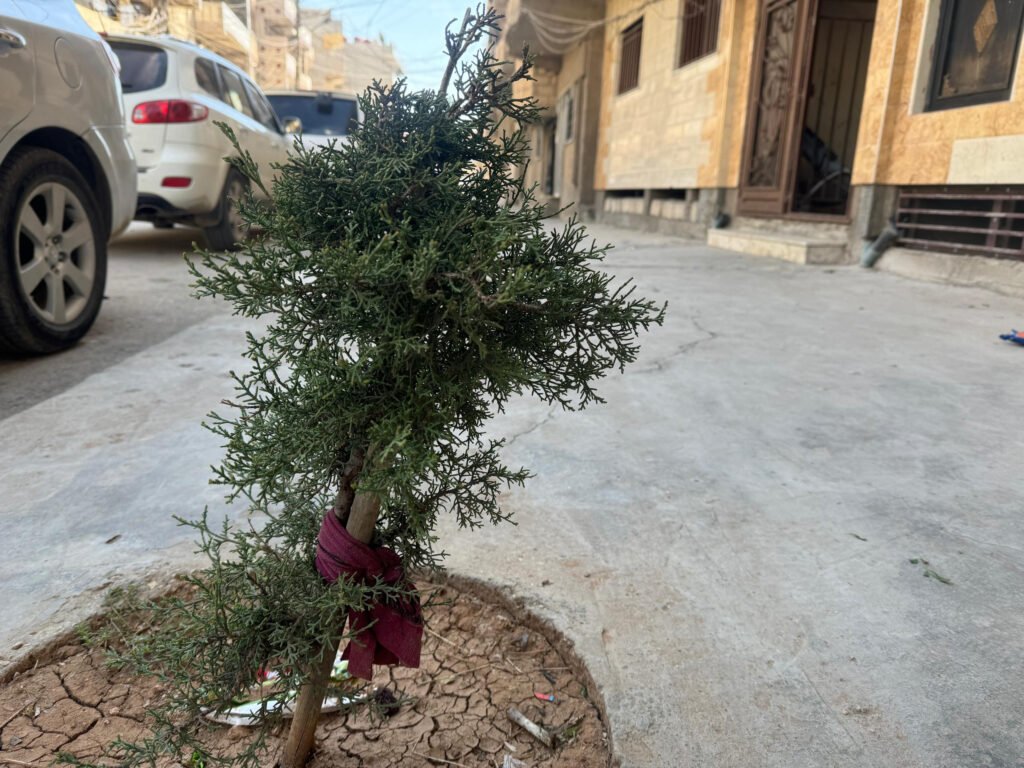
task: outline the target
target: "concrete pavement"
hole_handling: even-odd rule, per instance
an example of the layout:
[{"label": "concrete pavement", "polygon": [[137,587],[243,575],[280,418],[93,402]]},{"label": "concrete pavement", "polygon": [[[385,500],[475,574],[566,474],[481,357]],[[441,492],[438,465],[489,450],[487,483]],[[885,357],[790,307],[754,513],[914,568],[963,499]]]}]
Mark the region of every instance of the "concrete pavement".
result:
[{"label": "concrete pavement", "polygon": [[[920,283],[852,268],[808,268],[717,252],[690,242],[632,232],[594,229],[596,236],[618,243],[608,266],[619,275],[634,275],[644,293],[670,302],[668,324],[648,337],[639,363],[601,388],[609,403],[580,414],[556,412],[530,401],[517,402],[494,426],[510,439],[506,457],[538,475],[505,501],[520,525],[462,533],[446,523],[440,533],[453,570],[507,586],[566,633],[592,671],[607,704],[615,751],[624,766],[901,766],[1002,766],[1023,764],[1024,664],[1024,485],[1021,480],[1024,351],[999,341],[996,334],[1024,323],[1024,302],[977,290]],[[220,495],[207,485],[207,466],[220,455],[214,438],[197,428],[199,418],[226,394],[240,327],[236,319],[217,314],[0,422],[1,538],[8,543],[0,562],[5,622],[0,627],[0,666],[18,653],[12,647],[68,625],[97,604],[100,586],[153,568],[184,567],[189,538],[167,521],[170,514],[194,515]]]},{"label": "concrete pavement", "polygon": [[198,302],[192,298],[188,287],[190,280],[182,256],[202,234],[196,229],[156,230],[149,224],[136,223],[108,247],[108,275],[104,301],[99,317],[84,339],[73,349],[60,354],[34,359],[11,360],[0,357],[0,419],[54,396],[87,378],[170,337],[197,322],[228,311],[212,302]]},{"label": "concrete pavement", "polygon": [[[442,534],[452,569],[507,585],[568,634],[603,688],[616,753],[627,767],[672,766],[815,768],[834,766],[921,768],[1024,765],[1024,525],[1024,481],[1024,351],[999,341],[996,333],[1024,324],[1024,302],[976,290],[914,282],[861,270],[796,267],[633,233],[597,232],[621,245],[609,262],[619,274],[635,274],[642,291],[670,301],[668,325],[650,336],[638,365],[601,388],[609,403],[582,414],[553,412],[538,404],[517,404],[497,427],[512,439],[507,458],[532,468],[537,476],[508,499],[519,526]],[[926,566],[953,583],[923,577]]]}]

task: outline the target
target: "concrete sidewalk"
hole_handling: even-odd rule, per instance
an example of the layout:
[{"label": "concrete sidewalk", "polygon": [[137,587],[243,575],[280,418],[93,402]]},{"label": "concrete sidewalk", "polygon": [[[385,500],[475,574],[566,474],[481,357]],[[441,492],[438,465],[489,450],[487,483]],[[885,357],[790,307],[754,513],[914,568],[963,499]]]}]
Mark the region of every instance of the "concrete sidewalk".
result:
[{"label": "concrete sidewalk", "polygon": [[[670,302],[668,324],[647,339],[638,365],[602,386],[609,405],[576,415],[518,402],[498,426],[511,440],[506,456],[538,475],[506,502],[520,525],[467,533],[446,529],[442,537],[453,569],[507,585],[566,631],[598,680],[607,705],[616,753],[628,768],[663,766],[822,768],[826,766],[960,767],[1024,765],[1024,350],[997,340],[997,333],[1024,325],[1024,302],[972,289],[920,283],[852,268],[823,269],[752,259],[651,235],[594,230],[619,245],[609,263],[618,274],[634,274],[643,292]],[[923,575],[928,567],[952,584]]]},{"label": "concrete sidewalk", "polygon": [[[615,273],[635,276],[644,293],[670,302],[668,325],[647,337],[639,363],[601,388],[609,403],[580,414],[556,412],[532,402],[516,402],[495,428],[509,437],[508,460],[532,468],[538,476],[506,500],[520,525],[464,533],[447,526],[440,532],[453,570],[509,586],[571,637],[599,684],[610,716],[615,751],[626,767],[681,766],[813,768],[832,766],[947,767],[1020,765],[1024,749],[1024,539],[1021,461],[1024,445],[1024,351],[999,341],[996,334],[1024,324],[1024,301],[847,268],[808,268],[718,252],[686,241],[613,230],[594,231],[619,246],[608,262]],[[0,422],[1,580],[0,668],[31,644],[79,619],[98,604],[101,587],[150,569],[188,568],[191,536],[169,517],[222,511],[207,466],[221,455],[215,438],[198,427],[199,419],[231,391],[225,370],[236,364],[242,329],[235,318],[217,315]],[[923,577],[926,566],[953,583]]]}]

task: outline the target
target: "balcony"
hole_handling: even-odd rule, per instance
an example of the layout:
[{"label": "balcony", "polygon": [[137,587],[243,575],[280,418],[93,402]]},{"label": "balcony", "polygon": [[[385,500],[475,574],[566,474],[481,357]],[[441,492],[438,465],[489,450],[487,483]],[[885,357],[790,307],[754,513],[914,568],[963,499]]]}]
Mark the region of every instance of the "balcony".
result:
[{"label": "balcony", "polygon": [[527,45],[534,54],[560,56],[582,41],[588,30],[587,23],[599,21],[605,16],[605,0],[503,0],[494,7],[506,16],[502,40],[508,53],[514,55]]},{"label": "balcony", "polygon": [[287,38],[261,38],[259,48],[259,60],[256,71],[257,80],[263,88],[294,88],[298,86],[296,80],[298,68],[296,58],[291,52]]},{"label": "balcony", "polygon": [[268,24],[295,29],[298,15],[296,0],[255,0],[254,12],[259,14]]},{"label": "balcony", "polygon": [[248,54],[250,47],[250,31],[246,25],[225,2],[203,2],[196,8],[196,31],[199,42],[219,52],[233,54]]},{"label": "balcony", "polygon": [[95,31],[106,34],[123,35],[153,35],[167,32],[168,15],[165,9],[156,5],[150,6],[142,2],[135,4],[123,3],[115,7],[96,0],[85,2],[81,0],[74,5],[82,17]]}]

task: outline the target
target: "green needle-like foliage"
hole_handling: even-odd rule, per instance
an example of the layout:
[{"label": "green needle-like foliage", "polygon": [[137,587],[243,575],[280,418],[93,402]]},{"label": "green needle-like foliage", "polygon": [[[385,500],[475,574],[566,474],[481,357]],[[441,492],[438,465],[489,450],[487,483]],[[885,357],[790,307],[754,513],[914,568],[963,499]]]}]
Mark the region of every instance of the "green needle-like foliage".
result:
[{"label": "green needle-like foliage", "polygon": [[[208,424],[225,442],[226,455],[214,478],[251,506],[258,526],[210,528],[205,518],[194,523],[211,565],[196,578],[198,597],[162,609],[171,629],[136,648],[136,662],[166,678],[173,695],[152,740],[126,749],[128,764],[152,761],[161,752],[173,752],[182,763],[257,765],[256,751],[229,757],[209,755],[196,737],[195,720],[203,708],[222,706],[255,681],[257,669],[273,664],[297,689],[321,645],[336,636],[345,610],[381,595],[382,587],[324,586],[312,566],[316,535],[326,509],[348,510],[354,492],[378,494],[382,503],[375,543],[391,546],[412,566],[429,567],[438,562],[433,531],[440,514],[452,514],[466,528],[507,519],[498,502],[502,489],[525,482],[528,471],[507,466],[499,455],[504,441],[486,437],[487,420],[524,393],[571,410],[601,401],[594,384],[607,373],[636,359],[638,331],[662,322],[664,311],[599,269],[604,250],[591,243],[575,219],[554,228],[515,169],[528,158],[524,128],[539,118],[534,102],[513,97],[513,84],[529,77],[529,56],[519,69],[496,60],[487,49],[470,55],[471,46],[494,33],[498,17],[482,8],[446,37],[451,66],[439,91],[409,92],[402,80],[390,88],[374,84],[360,100],[366,121],[344,145],[297,149],[277,171],[267,202],[248,200],[241,209],[256,234],[237,254],[206,253],[192,267],[198,296],[225,298],[240,315],[263,320],[262,330],[248,336],[247,367],[235,376],[237,394],[229,409]],[[251,159],[244,153],[233,161],[254,186],[261,184]]]}]

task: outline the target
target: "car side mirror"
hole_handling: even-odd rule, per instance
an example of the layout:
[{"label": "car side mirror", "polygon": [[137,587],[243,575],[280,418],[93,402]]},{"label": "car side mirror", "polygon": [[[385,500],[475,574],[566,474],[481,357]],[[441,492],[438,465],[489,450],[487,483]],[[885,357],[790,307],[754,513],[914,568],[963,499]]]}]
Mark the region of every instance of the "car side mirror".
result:
[{"label": "car side mirror", "polygon": [[284,132],[287,134],[296,134],[302,132],[302,122],[300,118],[295,116],[285,116],[283,119]]}]

